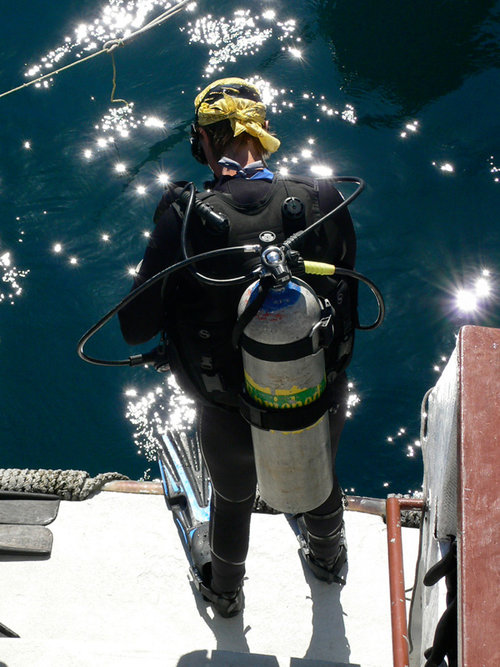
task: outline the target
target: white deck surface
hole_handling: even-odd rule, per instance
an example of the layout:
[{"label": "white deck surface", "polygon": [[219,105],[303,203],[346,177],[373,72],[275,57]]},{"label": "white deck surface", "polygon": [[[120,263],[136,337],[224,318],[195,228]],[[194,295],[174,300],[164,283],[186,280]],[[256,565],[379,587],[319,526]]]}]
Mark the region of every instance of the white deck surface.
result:
[{"label": "white deck surface", "polygon": [[[188,577],[187,563],[174,523],[162,496],[104,492],[86,502],[61,502],[59,515],[49,527],[54,536],[52,555],[48,560],[12,560],[0,555],[0,621],[22,638],[0,640],[0,667],[204,667],[209,665],[243,667],[325,667],[343,663],[371,667],[390,667],[392,660],[386,529],[379,517],[347,511],[346,526],[349,554],[348,584],[344,589],[318,581],[302,567],[295,536],[283,516],[254,514],[245,586],[246,606],[242,616],[227,620],[214,615],[211,609],[193,589]],[[418,539],[418,529],[403,529],[406,587],[412,586]]]}]

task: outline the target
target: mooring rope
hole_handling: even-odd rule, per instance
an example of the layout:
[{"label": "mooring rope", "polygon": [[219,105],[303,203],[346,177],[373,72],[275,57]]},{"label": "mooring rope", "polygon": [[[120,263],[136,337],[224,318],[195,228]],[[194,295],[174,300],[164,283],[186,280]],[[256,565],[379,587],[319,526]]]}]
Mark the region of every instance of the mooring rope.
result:
[{"label": "mooring rope", "polygon": [[100,491],[107,482],[115,480],[129,480],[127,476],[114,472],[103,473],[91,478],[88,472],[79,470],[25,469],[0,469],[0,491],[11,491],[50,494],[56,495],[65,500],[84,500]]},{"label": "mooring rope", "polygon": [[0,94],[0,98],[4,97],[18,91],[41,82],[75,66],[106,53],[112,55],[114,77],[113,78],[113,84],[112,101],[117,102],[124,102],[128,104],[125,100],[114,100],[114,93],[116,85],[116,68],[115,68],[113,51],[120,46],[123,46],[139,36],[153,28],[158,26],[179,12],[186,5],[193,0],[182,0],[170,8],[141,28],[126,37],[118,38],[113,39],[105,43],[102,49],[96,52],[62,67]]}]

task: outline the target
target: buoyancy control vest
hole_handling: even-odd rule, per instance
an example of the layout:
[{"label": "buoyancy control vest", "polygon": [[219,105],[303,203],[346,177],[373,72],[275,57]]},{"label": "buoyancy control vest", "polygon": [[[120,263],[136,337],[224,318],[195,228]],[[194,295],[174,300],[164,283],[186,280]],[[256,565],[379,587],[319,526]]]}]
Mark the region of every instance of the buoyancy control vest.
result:
[{"label": "buoyancy control vest", "polygon": [[[244,289],[254,278],[241,285],[215,286],[200,283],[189,269],[178,272],[166,282],[164,294],[170,364],[178,383],[187,394],[199,401],[213,405],[236,409],[243,382],[243,369],[240,351],[233,347],[231,337],[237,318],[238,303]],[[275,177],[264,197],[249,204],[239,203],[229,192],[209,191],[197,195],[198,199],[208,203],[214,210],[227,216],[231,224],[224,234],[215,234],[207,229],[200,217],[193,215],[189,227],[189,256],[218,248],[258,242],[261,231],[273,231],[279,244],[294,233],[310,225],[329,209],[323,210],[323,200],[334,198],[332,208],[343,200],[340,194],[329,181],[295,177],[279,178]],[[326,353],[326,369],[330,381],[345,369],[351,359],[357,315],[357,283],[340,278],[323,276],[306,276],[305,280],[319,296],[327,298],[334,308],[334,338]],[[342,220],[351,226],[351,230],[344,230],[335,217],[306,236],[299,250],[304,259],[330,262],[354,268],[355,240],[349,215],[344,211]],[[258,264],[259,260],[253,257],[244,261],[227,256],[223,261],[215,260],[200,262],[197,269],[206,275],[217,278],[227,278],[249,274]]]}]

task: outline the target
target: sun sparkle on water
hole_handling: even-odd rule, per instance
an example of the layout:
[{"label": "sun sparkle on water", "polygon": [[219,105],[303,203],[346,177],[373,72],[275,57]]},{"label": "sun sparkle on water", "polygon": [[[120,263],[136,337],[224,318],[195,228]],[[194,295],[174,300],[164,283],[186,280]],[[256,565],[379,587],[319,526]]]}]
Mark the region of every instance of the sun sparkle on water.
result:
[{"label": "sun sparkle on water", "polygon": [[15,266],[13,257],[10,251],[0,250],[0,283],[0,304],[7,303],[14,306],[16,298],[22,295],[23,289],[20,282],[27,277],[30,272],[29,269],[23,270],[19,269]]},{"label": "sun sparkle on water", "polygon": [[461,286],[457,287],[454,296],[456,308],[460,311],[466,313],[473,313],[479,310],[486,304],[493,293],[493,288],[490,271],[487,269],[483,269],[480,275],[472,279],[468,286]]}]

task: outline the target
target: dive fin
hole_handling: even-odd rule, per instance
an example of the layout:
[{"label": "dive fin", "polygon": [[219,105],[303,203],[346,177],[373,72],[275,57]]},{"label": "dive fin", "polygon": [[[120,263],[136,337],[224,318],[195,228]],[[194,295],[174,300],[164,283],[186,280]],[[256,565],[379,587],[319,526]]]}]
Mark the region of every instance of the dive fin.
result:
[{"label": "dive fin", "polygon": [[[158,459],[167,506],[172,512],[187,554],[190,552],[192,537],[195,531],[201,524],[208,523],[211,488],[207,470],[203,460],[196,431],[190,432],[185,431],[179,432],[169,430],[161,439],[158,444]],[[189,555],[190,565],[192,565],[192,559]]]}]

